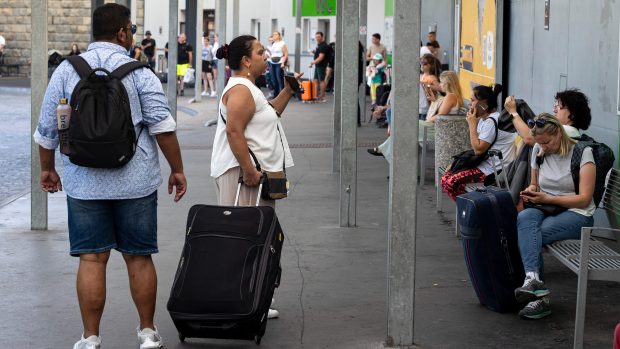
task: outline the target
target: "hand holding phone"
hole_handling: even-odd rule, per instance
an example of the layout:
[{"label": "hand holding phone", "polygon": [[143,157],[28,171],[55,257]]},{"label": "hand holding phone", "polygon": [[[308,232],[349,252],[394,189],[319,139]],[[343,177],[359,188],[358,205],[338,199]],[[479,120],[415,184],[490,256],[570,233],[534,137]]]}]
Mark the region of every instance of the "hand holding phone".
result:
[{"label": "hand holding phone", "polygon": [[300,87],[298,80],[293,76],[289,75],[285,75],[284,77],[286,81],[293,91],[295,93],[297,93],[299,91]]}]

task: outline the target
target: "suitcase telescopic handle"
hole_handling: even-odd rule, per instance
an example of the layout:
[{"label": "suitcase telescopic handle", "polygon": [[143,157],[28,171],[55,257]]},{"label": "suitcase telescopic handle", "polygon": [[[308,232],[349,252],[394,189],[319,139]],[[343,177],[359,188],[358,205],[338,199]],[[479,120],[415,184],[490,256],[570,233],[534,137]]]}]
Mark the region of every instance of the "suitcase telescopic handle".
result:
[{"label": "suitcase telescopic handle", "polygon": [[[238,184],[235,199],[234,206],[239,206],[239,202],[240,192],[241,187],[244,183],[243,178],[243,173],[240,169],[240,174],[238,180]],[[259,203],[261,195],[262,189],[265,179],[265,175],[263,174],[260,179],[258,191],[256,201],[256,206],[259,206]]]},{"label": "suitcase telescopic handle", "polygon": [[510,188],[508,180],[505,171],[506,170],[505,165],[503,159],[503,155],[501,151],[496,149],[489,149],[488,154],[491,159],[492,164],[496,182],[497,186],[500,188],[502,187],[500,181],[498,174],[497,168],[495,162],[494,157],[498,157],[504,173],[503,178],[504,176],[504,181],[506,186],[506,190],[510,190]]}]

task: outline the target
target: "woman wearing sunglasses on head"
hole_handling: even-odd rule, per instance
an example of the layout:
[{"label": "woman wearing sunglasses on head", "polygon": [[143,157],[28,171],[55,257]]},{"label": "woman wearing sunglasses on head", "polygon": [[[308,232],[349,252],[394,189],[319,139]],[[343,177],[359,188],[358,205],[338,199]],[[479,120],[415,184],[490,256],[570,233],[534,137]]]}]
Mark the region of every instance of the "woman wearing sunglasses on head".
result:
[{"label": "woman wearing sunglasses on head", "polygon": [[528,120],[528,125],[536,143],[533,148],[531,164],[531,183],[520,195],[526,208],[519,213],[517,220],[519,247],[526,275],[523,286],[515,290],[516,300],[528,304],[518,313],[522,318],[537,319],[547,316],[551,313],[548,296],[549,291],[539,277],[543,273],[542,247],[556,241],[580,238],[582,226],[592,226],[595,207],[593,197],[595,185],[596,169],[592,150],[589,146],[584,149],[579,168],[577,192],[571,171],[571,161],[576,141],[568,135],[559,119],[544,112],[534,119]]}]

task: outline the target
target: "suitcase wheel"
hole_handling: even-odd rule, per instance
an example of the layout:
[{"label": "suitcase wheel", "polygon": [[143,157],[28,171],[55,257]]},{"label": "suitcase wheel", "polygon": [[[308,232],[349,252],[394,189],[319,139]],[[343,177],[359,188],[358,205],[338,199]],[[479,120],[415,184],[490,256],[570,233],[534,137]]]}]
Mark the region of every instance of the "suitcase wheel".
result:
[{"label": "suitcase wheel", "polygon": [[257,345],[261,345],[260,344],[262,337],[258,335],[256,335],[255,338],[255,342]]},{"label": "suitcase wheel", "polygon": [[183,334],[179,333],[178,332],[178,337],[181,343],[184,343],[185,342],[185,338],[186,338]]}]

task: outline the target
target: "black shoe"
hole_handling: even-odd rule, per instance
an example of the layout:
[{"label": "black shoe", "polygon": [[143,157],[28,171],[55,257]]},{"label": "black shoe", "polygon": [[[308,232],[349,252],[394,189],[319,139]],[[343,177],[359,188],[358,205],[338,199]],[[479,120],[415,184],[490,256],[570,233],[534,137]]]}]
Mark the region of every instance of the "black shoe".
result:
[{"label": "black shoe", "polygon": [[382,152],[376,147],[375,148],[371,148],[367,149],[367,152],[373,155],[378,156],[383,156]]}]

